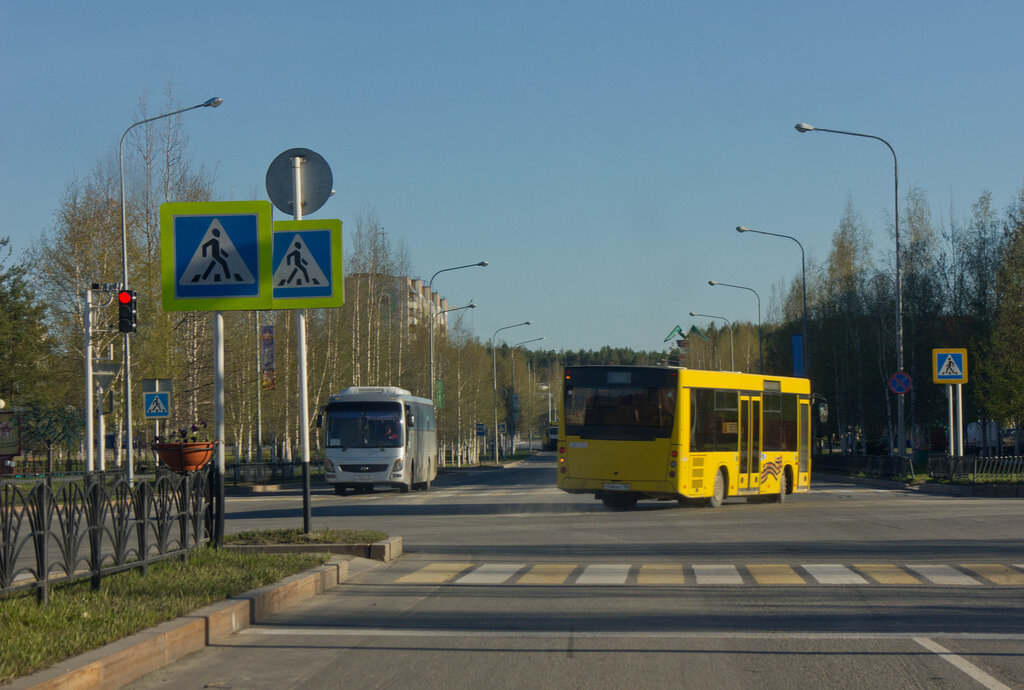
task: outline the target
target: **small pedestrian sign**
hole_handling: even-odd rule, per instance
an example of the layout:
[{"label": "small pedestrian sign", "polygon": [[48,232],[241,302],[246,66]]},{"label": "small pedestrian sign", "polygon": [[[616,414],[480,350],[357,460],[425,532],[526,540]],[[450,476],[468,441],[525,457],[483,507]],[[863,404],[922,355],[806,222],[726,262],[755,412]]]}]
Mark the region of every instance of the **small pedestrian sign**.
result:
[{"label": "small pedestrian sign", "polygon": [[481,423],[476,423],[476,436],[480,437],[487,436],[487,430],[485,425]]},{"label": "small pedestrian sign", "polygon": [[316,220],[278,221],[273,224],[272,292],[274,309],[339,307],[344,305],[342,246],[342,225],[339,219],[317,219]]},{"label": "small pedestrian sign", "polygon": [[166,203],[161,205],[161,276],[163,309],[170,311],[195,310],[233,310],[268,309],[271,305],[271,204],[265,201],[230,202]]},{"label": "small pedestrian sign", "polygon": [[170,414],[169,410],[170,406],[170,391],[162,392],[150,392],[144,393],[144,401],[145,418],[150,419],[161,419],[168,418]]},{"label": "small pedestrian sign", "polygon": [[933,374],[933,382],[943,384],[960,384],[967,383],[968,378],[967,369],[967,350],[962,348],[938,348],[932,350]]}]

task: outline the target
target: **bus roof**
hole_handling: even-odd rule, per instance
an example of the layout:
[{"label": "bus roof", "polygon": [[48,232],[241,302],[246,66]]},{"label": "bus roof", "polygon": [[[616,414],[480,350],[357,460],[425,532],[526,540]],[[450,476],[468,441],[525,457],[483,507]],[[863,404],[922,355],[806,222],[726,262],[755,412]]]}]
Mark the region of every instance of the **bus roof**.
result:
[{"label": "bus roof", "polygon": [[412,395],[408,390],[393,386],[354,386],[348,387],[338,393],[330,395],[329,402],[339,402],[350,400],[378,401],[383,400],[412,400],[420,403],[431,404],[430,400]]},{"label": "bus roof", "polygon": [[704,388],[733,388],[749,390],[777,391],[784,392],[810,394],[810,379],[786,376],[764,375],[751,373],[692,369],[681,367],[650,365],[645,366],[625,365],[580,365],[565,367],[567,379],[571,370],[584,369],[642,369],[678,372],[682,386]]}]

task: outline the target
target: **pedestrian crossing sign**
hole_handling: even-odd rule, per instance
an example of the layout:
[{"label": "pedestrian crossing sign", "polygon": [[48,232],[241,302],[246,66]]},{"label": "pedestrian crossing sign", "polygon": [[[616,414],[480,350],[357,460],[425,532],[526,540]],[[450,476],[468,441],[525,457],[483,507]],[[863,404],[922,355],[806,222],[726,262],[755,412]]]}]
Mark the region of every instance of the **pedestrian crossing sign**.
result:
[{"label": "pedestrian crossing sign", "polygon": [[170,391],[164,391],[162,392],[148,392],[144,393],[144,417],[148,419],[163,419],[169,417],[170,399]]},{"label": "pedestrian crossing sign", "polygon": [[968,378],[967,371],[967,350],[962,348],[938,348],[932,350],[933,374],[933,382],[943,384],[960,384],[967,383]]},{"label": "pedestrian crossing sign", "polygon": [[271,204],[266,201],[227,202],[167,203],[161,205],[161,275],[163,306],[166,311],[205,310],[219,311],[231,310],[268,309],[271,305]]},{"label": "pedestrian crossing sign", "polygon": [[340,307],[344,304],[342,246],[342,225],[339,219],[310,219],[306,220],[279,221],[273,222],[272,282],[272,309]]}]

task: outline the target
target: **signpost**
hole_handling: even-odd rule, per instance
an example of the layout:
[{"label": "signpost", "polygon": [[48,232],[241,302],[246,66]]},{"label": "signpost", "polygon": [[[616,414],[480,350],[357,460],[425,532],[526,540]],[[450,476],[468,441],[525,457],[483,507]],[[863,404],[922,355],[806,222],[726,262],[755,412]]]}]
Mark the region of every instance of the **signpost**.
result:
[{"label": "signpost", "polygon": [[[968,378],[967,366],[967,350],[963,348],[937,348],[932,350],[933,382],[946,385],[948,405],[949,433],[949,455],[963,457],[963,451],[962,384],[967,382]],[[957,402],[956,407],[956,414],[954,414],[954,385]]]}]

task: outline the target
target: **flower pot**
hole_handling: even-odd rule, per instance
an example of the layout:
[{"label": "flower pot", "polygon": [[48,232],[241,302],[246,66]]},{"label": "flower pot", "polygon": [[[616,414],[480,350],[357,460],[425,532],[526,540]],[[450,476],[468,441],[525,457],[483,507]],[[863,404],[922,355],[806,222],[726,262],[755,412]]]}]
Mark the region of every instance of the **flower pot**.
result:
[{"label": "flower pot", "polygon": [[160,462],[169,469],[176,472],[187,472],[199,470],[209,462],[217,446],[217,442],[155,442],[152,447]]}]

